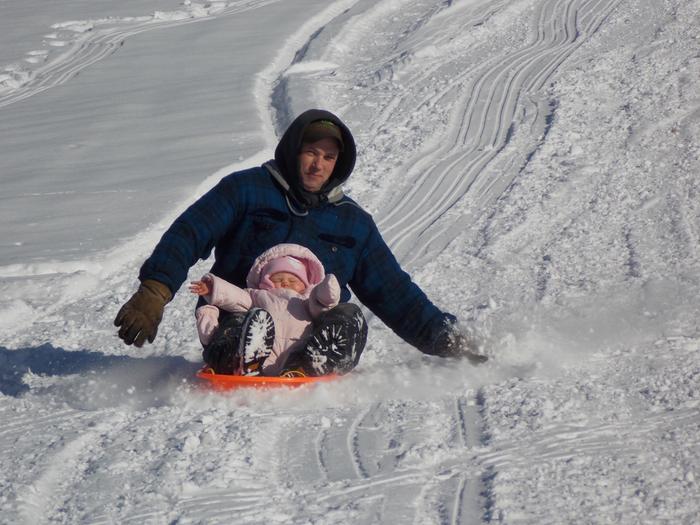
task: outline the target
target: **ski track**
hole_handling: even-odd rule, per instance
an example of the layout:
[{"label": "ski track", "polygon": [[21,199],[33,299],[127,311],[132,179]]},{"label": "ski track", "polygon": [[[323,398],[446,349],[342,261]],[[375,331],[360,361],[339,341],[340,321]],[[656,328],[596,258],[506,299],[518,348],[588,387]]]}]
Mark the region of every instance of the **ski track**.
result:
[{"label": "ski track", "polygon": [[[100,450],[107,435],[120,427],[124,415],[119,413],[104,417],[99,414],[86,413],[72,409],[56,409],[49,407],[12,419],[12,424],[4,424],[0,437],[3,453],[14,451],[16,460],[10,465],[3,465],[6,471],[11,469],[21,476],[22,484],[15,488],[17,523],[37,524],[55,520],[61,521],[60,513],[64,512],[64,505],[72,498],[72,486],[81,480],[91,463],[101,458]],[[32,477],[38,470],[25,467],[37,464],[43,465],[36,479]],[[7,420],[8,413],[3,413],[3,420]],[[42,428],[41,432],[36,432],[36,428]]]},{"label": "ski track", "polygon": [[[609,455],[612,451],[620,455],[636,456],[641,454],[642,440],[638,437],[661,428],[674,428],[697,427],[700,422],[700,416],[695,409],[681,409],[671,412],[661,412],[647,418],[631,432],[629,421],[603,425],[579,427],[572,425],[563,425],[543,429],[526,441],[512,442],[502,441],[496,449],[480,455],[479,459],[482,464],[497,471],[499,466],[507,464],[511,467],[524,466],[538,461],[569,460],[578,457],[594,456],[598,454]],[[700,439],[695,442],[700,443]]]},{"label": "ski track", "polygon": [[20,497],[22,502],[18,514],[23,517],[25,523],[41,523],[57,519],[56,510],[60,513],[64,511],[66,502],[70,501],[73,497],[73,486],[81,480],[89,468],[91,462],[101,459],[99,451],[103,448],[103,444],[107,431],[111,432],[119,428],[117,424],[122,414],[114,414],[88,430],[81,430],[75,438],[64,444],[62,448],[50,457],[39,478],[33,482],[26,492],[26,496]]},{"label": "ski track", "polygon": [[[419,257],[430,257],[440,252],[453,236],[451,232],[461,230],[471,220],[472,214],[450,225],[447,233],[444,228],[430,228],[458,202],[468,194],[471,202],[481,208],[487,207],[507,189],[514,177],[489,178],[485,168],[504,149],[511,124],[517,121],[516,112],[518,105],[530,97],[537,98],[543,85],[571,53],[597,31],[601,24],[620,0],[594,0],[586,2],[553,0],[541,3],[534,32],[536,36],[531,45],[511,55],[497,57],[478,72],[469,71],[455,79],[450,91],[461,92],[463,78],[468,76],[472,79],[464,97],[458,99],[451,113],[456,116],[448,131],[450,137],[433,149],[422,153],[406,177],[414,183],[410,191],[397,197],[387,213],[379,215],[378,222],[386,239],[404,263],[409,265]],[[430,253],[413,250],[414,246],[430,246]],[[428,77],[414,79],[418,85]],[[428,100],[425,104],[434,105],[437,100]],[[459,177],[452,176],[456,172],[462,173]],[[438,99],[448,95],[440,93]]]},{"label": "ski track", "polygon": [[[247,11],[257,9],[282,0],[245,0],[230,3],[220,10],[214,10],[211,14],[201,15],[190,14],[191,18],[171,20],[154,17],[146,21],[126,19],[122,20],[114,27],[114,20],[109,20],[90,30],[81,34],[70,44],[69,48],[47,63],[33,70],[28,74],[28,78],[17,87],[0,90],[8,92],[0,96],[0,109],[65,83],[85,69],[111,55],[121,47],[126,39],[148,31],[166,29],[187,24],[202,22],[215,18],[231,16]],[[102,28],[102,24],[108,26]]]},{"label": "ski track", "polygon": [[[448,506],[454,523],[470,523],[475,521],[462,519],[462,514],[474,515],[473,500],[478,499],[481,488],[478,477],[464,472],[446,477],[439,472],[447,468],[441,461],[433,470],[411,465],[410,456],[423,454],[437,439],[430,427],[424,429],[424,422],[432,417],[435,405],[428,403],[417,406],[387,402],[374,402],[363,408],[347,410],[316,428],[303,420],[284,432],[282,442],[277,445],[282,451],[277,479],[285,480],[297,487],[312,487],[296,493],[296,497],[304,500],[315,494],[315,501],[331,507],[346,506],[350,500],[362,507],[362,522],[375,522],[400,523],[413,521],[415,515],[432,515],[437,507]],[[450,454],[458,458],[458,465],[471,448],[471,443],[478,437],[475,424],[476,413],[470,413],[470,407],[439,413],[442,431],[448,439]]]}]

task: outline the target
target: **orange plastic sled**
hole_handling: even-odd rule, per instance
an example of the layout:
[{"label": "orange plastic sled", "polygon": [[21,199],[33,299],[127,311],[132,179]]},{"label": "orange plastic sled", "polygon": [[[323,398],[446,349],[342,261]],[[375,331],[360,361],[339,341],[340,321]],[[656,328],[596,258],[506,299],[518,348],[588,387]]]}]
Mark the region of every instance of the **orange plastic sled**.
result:
[{"label": "orange plastic sled", "polygon": [[244,388],[261,388],[265,389],[283,387],[295,388],[308,384],[330,381],[340,377],[336,374],[314,377],[283,377],[249,376],[222,374],[217,374],[210,368],[202,368],[196,375],[202,385],[206,388],[216,391],[229,391]]}]

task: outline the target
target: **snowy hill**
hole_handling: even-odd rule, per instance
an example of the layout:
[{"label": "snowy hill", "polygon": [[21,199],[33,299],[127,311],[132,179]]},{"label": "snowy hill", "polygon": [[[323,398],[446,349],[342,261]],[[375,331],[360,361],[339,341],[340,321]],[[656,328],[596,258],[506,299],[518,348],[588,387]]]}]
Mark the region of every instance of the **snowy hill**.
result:
[{"label": "snowy hill", "polygon": [[[225,0],[203,4],[170,0],[108,2],[8,0],[0,9],[0,523],[696,523],[700,510],[700,75],[699,0]],[[155,344],[138,349],[122,345],[111,323],[117,310],[135,289],[138,268],[172,218],[225,174],[269,159],[279,133],[297,113],[312,106],[330,109],[347,121],[358,142],[359,159],[346,190],[372,213],[407,270],[438,305],[455,314],[477,334],[491,361],[479,368],[422,355],[371,317],[370,341],[356,372],[334,383],[291,392],[241,392],[226,396],[203,393],[191,380],[201,361],[189,294],[179,293],[168,307]],[[189,274],[195,279],[212,264],[203,260]]]}]

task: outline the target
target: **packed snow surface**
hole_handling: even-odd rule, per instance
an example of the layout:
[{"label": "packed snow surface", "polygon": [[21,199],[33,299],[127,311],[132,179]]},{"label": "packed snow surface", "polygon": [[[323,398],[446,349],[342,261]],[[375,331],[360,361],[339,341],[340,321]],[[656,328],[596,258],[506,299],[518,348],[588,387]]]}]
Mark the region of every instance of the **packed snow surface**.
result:
[{"label": "packed snow surface", "polygon": [[[4,0],[0,10],[0,523],[436,523],[698,523],[700,499],[700,0],[224,0],[205,3],[188,0],[61,1]],[[155,344],[138,349],[122,345],[111,323],[118,309],[136,288],[138,268],[173,217],[225,174],[270,159],[276,138],[295,115],[312,106],[336,111],[354,131],[359,147],[358,166],[345,189],[373,214],[401,262],[436,303],[459,317],[491,359],[481,367],[422,355],[370,316],[370,340],[357,371],[337,381],[290,391],[244,391],[225,396],[200,390],[192,378],[200,363],[191,294],[179,292],[167,310]],[[189,274],[198,279],[212,262],[203,260]]]}]

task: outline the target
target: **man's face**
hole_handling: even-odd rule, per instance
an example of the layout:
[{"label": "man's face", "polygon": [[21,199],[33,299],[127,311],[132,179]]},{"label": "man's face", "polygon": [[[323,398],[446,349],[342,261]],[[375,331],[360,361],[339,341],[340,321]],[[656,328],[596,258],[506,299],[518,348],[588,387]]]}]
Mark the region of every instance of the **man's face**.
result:
[{"label": "man's face", "polygon": [[299,168],[301,183],[305,190],[312,192],[318,192],[332,175],[336,163],[339,155],[339,148],[337,142],[331,138],[325,138],[312,143],[303,143],[299,155]]}]

